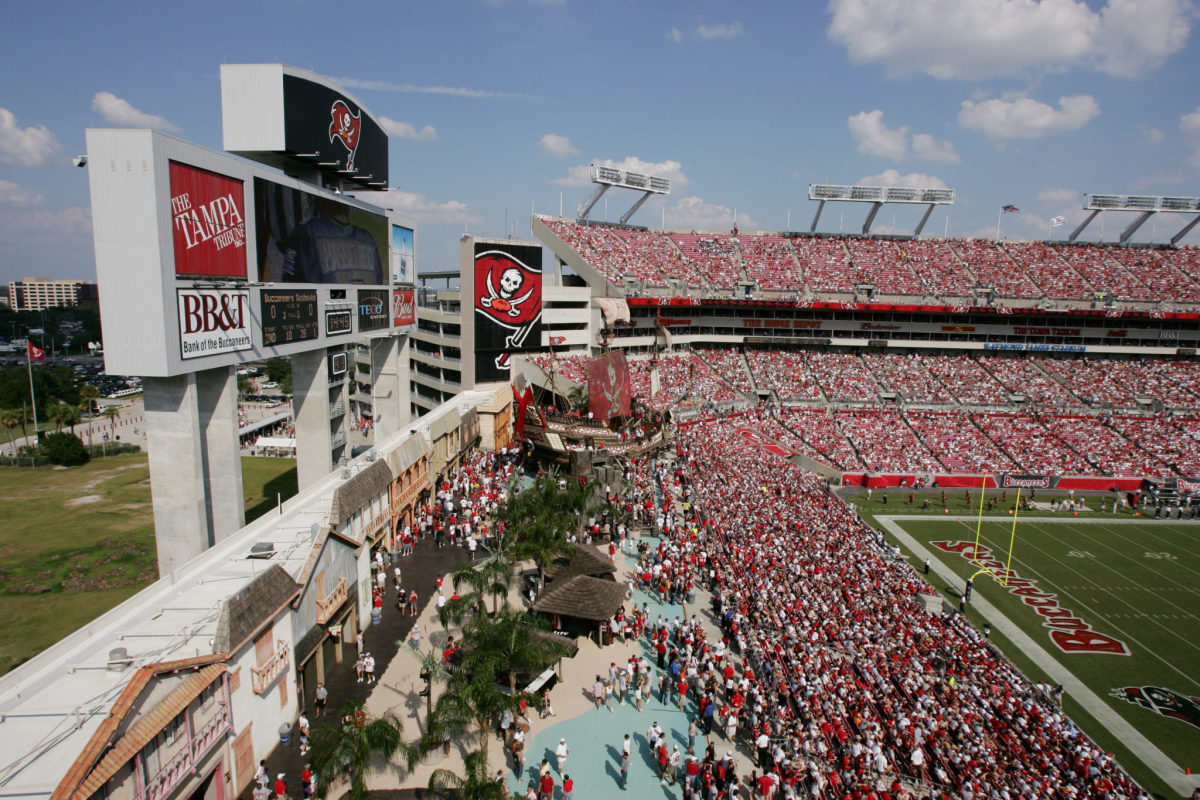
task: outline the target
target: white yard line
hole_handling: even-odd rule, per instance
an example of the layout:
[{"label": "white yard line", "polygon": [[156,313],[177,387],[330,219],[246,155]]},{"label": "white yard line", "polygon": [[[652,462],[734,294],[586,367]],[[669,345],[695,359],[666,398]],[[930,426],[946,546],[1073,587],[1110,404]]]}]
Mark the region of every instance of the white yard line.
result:
[{"label": "white yard line", "polygon": [[[1149,769],[1181,796],[1187,797],[1195,786],[1195,778],[1184,774],[1183,770],[1056,659],[976,591],[970,602],[992,625],[1044,671],[1051,680],[1061,685],[1097,722],[1105,727],[1116,740],[1120,741]],[[932,569],[942,578],[954,585],[960,580],[952,569],[930,550],[910,536],[897,522],[937,520],[927,515],[910,515],[887,517],[876,515],[877,520],[919,559],[928,558]],[[1006,521],[1011,517],[984,517],[988,521]],[[1086,520],[1072,519],[1061,521],[1077,524]]]}]

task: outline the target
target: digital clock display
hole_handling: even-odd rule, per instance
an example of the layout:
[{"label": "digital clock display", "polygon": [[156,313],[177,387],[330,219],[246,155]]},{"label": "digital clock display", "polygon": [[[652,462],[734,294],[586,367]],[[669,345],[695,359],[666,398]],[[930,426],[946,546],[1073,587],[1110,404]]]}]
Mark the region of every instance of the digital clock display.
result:
[{"label": "digital clock display", "polygon": [[318,308],[318,295],[316,290],[263,290],[260,295],[263,345],[269,347],[315,339],[320,336]]},{"label": "digital clock display", "polygon": [[350,333],[352,329],[352,313],[348,310],[327,310],[325,313],[325,321],[326,335],[329,336]]}]

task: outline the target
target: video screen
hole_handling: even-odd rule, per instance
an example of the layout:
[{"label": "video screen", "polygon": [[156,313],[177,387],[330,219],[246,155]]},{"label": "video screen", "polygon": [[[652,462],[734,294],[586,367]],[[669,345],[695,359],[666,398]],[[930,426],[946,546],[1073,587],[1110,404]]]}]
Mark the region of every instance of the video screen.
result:
[{"label": "video screen", "polygon": [[332,199],[260,179],[254,179],[259,280],[270,283],[292,283],[366,285],[387,285],[384,266],[389,260],[389,228],[387,218]]}]

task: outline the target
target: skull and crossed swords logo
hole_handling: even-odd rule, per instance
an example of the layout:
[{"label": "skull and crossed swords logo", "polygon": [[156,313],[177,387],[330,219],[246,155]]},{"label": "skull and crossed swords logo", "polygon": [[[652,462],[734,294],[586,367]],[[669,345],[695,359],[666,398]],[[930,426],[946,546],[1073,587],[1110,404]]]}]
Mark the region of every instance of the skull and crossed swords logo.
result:
[{"label": "skull and crossed swords logo", "polygon": [[480,298],[479,303],[486,308],[491,308],[515,318],[521,315],[520,305],[531,297],[534,292],[533,287],[520,296],[516,296],[525,282],[524,277],[519,269],[512,266],[503,271],[499,279],[499,290],[493,285],[491,272],[487,275],[486,286],[490,296]]}]

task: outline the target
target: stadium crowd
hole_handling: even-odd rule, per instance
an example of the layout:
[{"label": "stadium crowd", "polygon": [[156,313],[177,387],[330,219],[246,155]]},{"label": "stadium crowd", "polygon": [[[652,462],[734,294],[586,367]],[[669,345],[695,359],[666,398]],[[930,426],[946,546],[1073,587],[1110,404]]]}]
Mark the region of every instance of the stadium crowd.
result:
[{"label": "stadium crowd", "polygon": [[693,231],[688,233],[592,224],[550,217],[538,217],[560,239],[616,286],[629,276],[647,287],[665,287],[668,277],[690,288],[732,290],[744,281],[755,283],[762,292],[851,294],[858,284],[874,285],[880,295],[909,296],[970,297],[975,287],[992,288],[999,299],[1090,301],[1109,298],[1146,303],[1165,302],[1200,303],[1200,252],[1193,248],[1172,249],[1128,248],[1118,245],[1035,242],[1001,242],[977,239],[898,239],[832,235],[791,236],[763,233],[733,235]]},{"label": "stadium crowd", "polygon": [[[664,524],[667,557],[707,574],[726,640],[712,647],[710,671],[720,670],[718,681],[696,681],[731,739],[742,737],[757,754],[766,796],[829,798],[853,797],[908,798],[914,785],[931,796],[954,792],[960,797],[1148,798],[1103,750],[1087,738],[1062,711],[1052,695],[1031,683],[957,613],[927,613],[920,596],[936,592],[820,481],[795,466],[738,443],[733,421],[712,421],[679,428],[676,445],[677,470],[662,485],[683,502],[684,515],[677,525]],[[682,644],[690,652],[710,652],[709,643]]]}]

